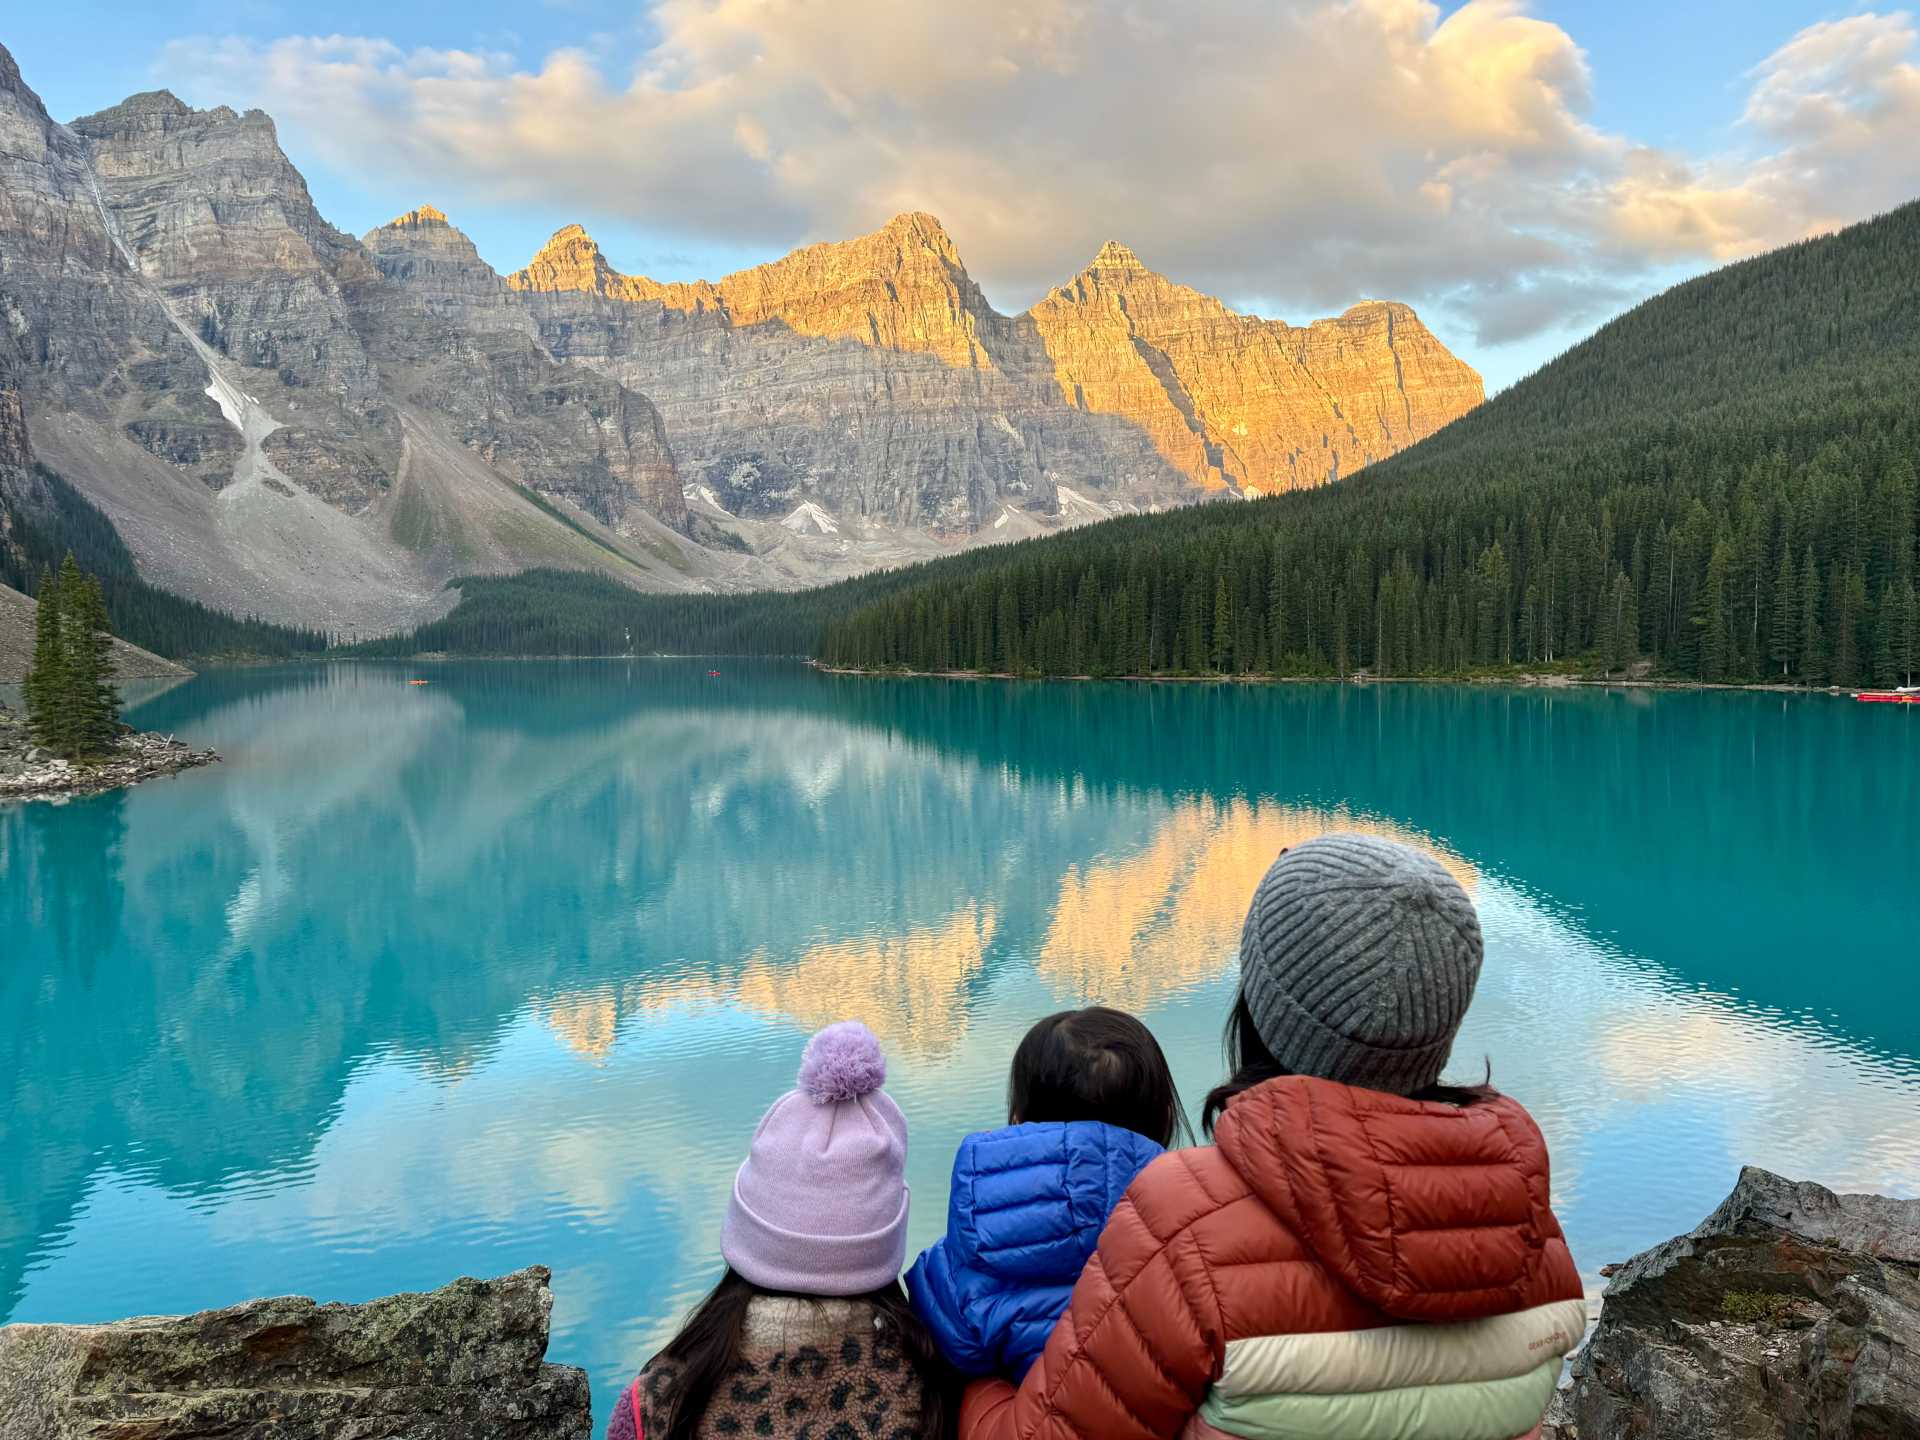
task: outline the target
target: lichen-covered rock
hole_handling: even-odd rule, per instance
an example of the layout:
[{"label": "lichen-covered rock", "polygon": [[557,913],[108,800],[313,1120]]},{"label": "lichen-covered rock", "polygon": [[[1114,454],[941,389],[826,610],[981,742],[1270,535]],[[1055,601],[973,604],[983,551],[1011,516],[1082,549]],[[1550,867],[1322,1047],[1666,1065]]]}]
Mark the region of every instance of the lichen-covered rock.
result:
[{"label": "lichen-covered rock", "polygon": [[320,1304],[301,1298],[266,1299],[183,1317],[143,1318],[96,1326],[20,1325],[0,1327],[0,1440],[315,1440],[585,1440],[590,1432],[590,1391],[584,1371],[544,1363],[552,1298],[545,1268],[533,1267],[495,1280],[462,1279],[433,1292],[392,1296],[361,1305]]},{"label": "lichen-covered rock", "polygon": [[1637,1256],[1613,1273],[1596,1333],[1573,1363],[1571,1386],[1558,1398],[1545,1440],[1912,1440],[1920,1435],[1920,1201],[1844,1194],[1748,1167],[1728,1200],[1694,1231]]}]

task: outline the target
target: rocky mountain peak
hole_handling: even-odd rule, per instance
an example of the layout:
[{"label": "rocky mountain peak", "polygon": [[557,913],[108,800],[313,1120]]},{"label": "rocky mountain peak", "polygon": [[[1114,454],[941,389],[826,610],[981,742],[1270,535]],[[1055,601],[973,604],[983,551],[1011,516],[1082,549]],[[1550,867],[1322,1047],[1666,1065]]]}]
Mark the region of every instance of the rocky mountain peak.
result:
[{"label": "rocky mountain peak", "polygon": [[445,212],[425,203],[365,233],[360,242],[389,280],[413,277],[416,265],[425,262],[475,272],[462,283],[491,293],[503,290],[501,279],[485,264],[469,237],[452,224]]},{"label": "rocky mountain peak", "polygon": [[1092,270],[1126,270],[1143,271],[1147,268],[1130,248],[1117,241],[1109,240],[1102,245],[1088,268]]},{"label": "rocky mountain peak", "polygon": [[191,114],[191,108],[168,89],[160,89],[146,92],[139,92],[130,96],[113,109],[126,114],[161,114],[181,116]]},{"label": "rocky mountain peak", "polygon": [[[116,105],[69,122],[71,129],[93,141],[134,140],[168,135],[184,129],[209,129],[242,119],[225,105],[209,111],[196,111],[170,91],[159,90],[137,93]],[[263,131],[269,145],[273,144],[273,125],[264,112],[252,111],[246,118]]]},{"label": "rocky mountain peak", "polygon": [[917,242],[951,263],[959,265],[957,248],[940,220],[929,213],[916,211],[901,213],[892,218],[879,233],[899,241]]},{"label": "rocky mountain peak", "polygon": [[431,204],[423,204],[385,223],[380,229],[395,229],[437,227],[452,228],[447,214]]},{"label": "rocky mountain peak", "polygon": [[0,44],[0,93],[22,94],[33,96],[34,102],[38,106],[38,97],[26,86],[16,61],[4,44]]},{"label": "rocky mountain peak", "polygon": [[615,275],[598,246],[582,225],[574,223],[557,230],[525,268],[507,277],[507,285],[516,290],[539,292],[581,292],[599,295],[607,294]]}]

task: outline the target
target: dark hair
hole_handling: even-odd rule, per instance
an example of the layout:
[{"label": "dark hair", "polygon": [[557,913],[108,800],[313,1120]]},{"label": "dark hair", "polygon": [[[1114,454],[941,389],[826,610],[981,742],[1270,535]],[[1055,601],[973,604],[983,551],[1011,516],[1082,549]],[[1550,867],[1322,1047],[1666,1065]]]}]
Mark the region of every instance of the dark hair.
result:
[{"label": "dark hair", "polygon": [[[1218,1118],[1232,1099],[1264,1082],[1293,1074],[1272,1055],[1258,1029],[1242,992],[1237,995],[1222,1039],[1229,1079],[1209,1092],[1204,1103],[1202,1122],[1204,1132],[1211,1137]],[[1408,1099],[1445,1103],[1463,1107],[1494,1098],[1497,1093],[1492,1087],[1489,1061],[1485,1081],[1478,1086],[1464,1087],[1436,1083],[1411,1094]]]},{"label": "dark hair", "polygon": [[1191,1130],[1161,1047],[1143,1023],[1125,1012],[1096,1006],[1049,1015],[1030,1028],[1015,1052],[1008,1089],[1008,1110],[1010,1123],[1086,1120],[1099,1121],[1137,1133],[1167,1148],[1177,1136],[1191,1140]]},{"label": "dark hair", "polygon": [[[749,1306],[755,1298],[776,1297],[816,1304],[821,1297],[801,1296],[759,1287],[729,1267],[661,1355],[680,1366],[673,1387],[670,1417],[662,1440],[694,1440],[709,1404],[722,1383],[732,1375],[740,1363]],[[924,1399],[917,1440],[956,1440],[960,1379],[943,1358],[897,1281],[848,1300],[873,1306],[881,1326],[897,1336],[901,1352],[921,1382]]]}]

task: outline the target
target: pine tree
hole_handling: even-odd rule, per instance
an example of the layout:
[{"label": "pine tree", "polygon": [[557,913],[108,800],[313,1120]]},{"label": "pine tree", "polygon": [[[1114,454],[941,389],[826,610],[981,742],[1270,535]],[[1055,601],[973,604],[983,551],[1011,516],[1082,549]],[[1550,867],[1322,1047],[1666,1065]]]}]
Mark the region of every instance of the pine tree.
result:
[{"label": "pine tree", "polygon": [[1860,644],[1860,631],[1867,607],[1865,579],[1860,570],[1850,569],[1836,579],[1835,590],[1832,680],[1838,686],[1851,687],[1860,683],[1864,659]]},{"label": "pine tree", "polygon": [[1223,569],[1218,579],[1214,602],[1212,644],[1210,659],[1212,670],[1221,673],[1230,673],[1234,667],[1234,612],[1231,595],[1226,574]]},{"label": "pine tree", "polygon": [[1288,639],[1286,601],[1285,552],[1277,542],[1272,548],[1268,589],[1269,610],[1267,632],[1271,669],[1276,674],[1281,673],[1287,652]]},{"label": "pine tree", "polygon": [[61,614],[61,587],[54,573],[43,567],[37,590],[35,642],[32,660],[22,686],[30,733],[36,745],[64,754],[56,713],[67,683]]},{"label": "pine tree", "polygon": [[1825,680],[1827,673],[1826,644],[1821,619],[1821,586],[1818,563],[1813,550],[1809,544],[1801,570],[1801,593],[1799,607],[1801,634],[1799,648],[1799,674],[1809,684],[1818,685]]},{"label": "pine tree", "polygon": [[1899,683],[1901,652],[1899,638],[1904,620],[1904,599],[1889,578],[1883,586],[1873,629],[1872,680],[1878,686],[1891,687]]},{"label": "pine tree", "polygon": [[119,735],[120,697],[112,679],[112,643],[103,592],[96,577],[80,574],[76,564],[67,583],[66,621],[68,629],[66,644],[70,658],[68,682],[72,689],[77,753],[82,756],[100,755],[112,749]]},{"label": "pine tree", "polygon": [[1608,593],[1600,618],[1598,639],[1607,672],[1628,670],[1637,656],[1638,640],[1638,616],[1637,599],[1630,578],[1622,571],[1617,573]]},{"label": "pine tree", "polygon": [[1706,573],[1706,581],[1696,606],[1696,624],[1701,628],[1701,674],[1707,681],[1721,681],[1728,678],[1731,658],[1731,642],[1727,606],[1727,585],[1730,562],[1730,549],[1723,540],[1713,546]]},{"label": "pine tree", "polygon": [[1791,550],[1783,545],[1775,587],[1769,657],[1780,669],[1781,677],[1786,677],[1796,656],[1799,638],[1798,587]]},{"label": "pine tree", "polygon": [[43,571],[39,587],[34,656],[23,689],[28,709],[29,730],[36,743],[66,759],[83,759],[109,751],[118,737],[120,699],[112,681],[112,641],[103,591],[97,579],[83,572],[70,551],[56,575]]},{"label": "pine tree", "polygon": [[1904,676],[1904,685],[1913,686],[1916,671],[1920,671],[1920,596],[1910,580],[1903,589],[1903,604],[1904,616],[1899,664]]}]

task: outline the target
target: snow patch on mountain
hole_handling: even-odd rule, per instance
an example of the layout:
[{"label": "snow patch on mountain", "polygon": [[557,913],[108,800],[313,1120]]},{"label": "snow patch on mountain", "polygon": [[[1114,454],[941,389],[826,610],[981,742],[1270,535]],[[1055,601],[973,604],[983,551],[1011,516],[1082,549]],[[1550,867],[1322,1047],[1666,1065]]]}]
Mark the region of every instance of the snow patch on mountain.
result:
[{"label": "snow patch on mountain", "polygon": [[792,513],[780,522],[782,527],[797,534],[837,535],[841,532],[838,522],[815,502],[803,501]]}]

